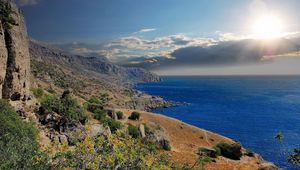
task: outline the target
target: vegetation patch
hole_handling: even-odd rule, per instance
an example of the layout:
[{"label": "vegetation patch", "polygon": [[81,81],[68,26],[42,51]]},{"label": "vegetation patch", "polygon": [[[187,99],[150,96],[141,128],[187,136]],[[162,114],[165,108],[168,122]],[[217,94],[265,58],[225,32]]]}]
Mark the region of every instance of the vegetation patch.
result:
[{"label": "vegetation patch", "polygon": [[140,118],[140,113],[135,111],[134,112],[133,111],[129,117],[130,120],[139,120]]},{"label": "vegetation patch", "polygon": [[140,137],[140,133],[139,129],[135,126],[131,125],[133,124],[128,124],[128,131],[129,135],[133,137],[134,138],[139,138]]},{"label": "vegetation patch", "polygon": [[233,144],[222,143],[218,143],[215,147],[214,145],[214,149],[217,151],[218,155],[223,156],[227,158],[235,160],[239,160],[242,155],[241,149],[241,145],[237,143]]},{"label": "vegetation patch", "polygon": [[119,111],[117,112],[116,112],[118,120],[119,119],[123,119],[124,115],[123,112]]},{"label": "vegetation patch", "polygon": [[41,88],[32,88],[31,90],[33,94],[36,98],[41,98],[44,94],[44,90]]},{"label": "vegetation patch", "polygon": [[88,119],[84,112],[83,108],[79,105],[75,99],[73,99],[70,95],[66,95],[61,97],[53,96],[47,96],[42,99],[41,104],[42,108],[47,112],[54,112],[59,114],[70,121],[79,121],[83,124],[85,124],[86,123]]},{"label": "vegetation patch", "polygon": [[47,169],[49,166],[48,161],[48,157],[44,153],[40,151],[39,146],[37,140],[37,131],[35,127],[32,123],[28,123],[21,120],[17,114],[9,104],[5,100],[0,100],[0,169]]}]

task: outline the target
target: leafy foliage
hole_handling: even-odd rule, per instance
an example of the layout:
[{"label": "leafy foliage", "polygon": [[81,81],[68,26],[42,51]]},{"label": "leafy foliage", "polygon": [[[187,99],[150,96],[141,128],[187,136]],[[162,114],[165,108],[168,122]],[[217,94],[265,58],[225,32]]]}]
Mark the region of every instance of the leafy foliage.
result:
[{"label": "leafy foliage", "polygon": [[288,156],[288,161],[293,164],[298,165],[300,165],[300,149],[294,149],[294,153]]},{"label": "leafy foliage", "polygon": [[94,113],[94,118],[103,122],[105,122],[107,118],[107,111],[100,109],[96,109],[95,111],[94,109],[93,115]]},{"label": "leafy foliage", "polygon": [[36,98],[41,98],[44,94],[44,93],[43,89],[39,88],[32,88],[31,90],[33,94]]},{"label": "leafy foliage", "polygon": [[13,25],[17,25],[16,21],[13,19],[12,14],[15,12],[12,9],[11,5],[7,2],[0,1],[0,19],[6,29],[10,29]]},{"label": "leafy foliage", "polygon": [[138,128],[137,127],[132,125],[133,124],[128,124],[128,131],[129,135],[133,137],[134,138],[139,138],[140,137],[140,133]]},{"label": "leafy foliage", "polygon": [[123,119],[124,114],[122,113],[124,112],[119,111],[117,112],[116,112],[118,120],[119,119]]},{"label": "leafy foliage", "polygon": [[55,96],[47,96],[42,99],[41,104],[41,105],[46,111],[51,112],[55,112],[63,116],[69,120],[72,121],[81,121],[79,122],[84,123],[87,121],[87,117],[84,113],[83,108],[78,104],[76,100],[71,97],[71,96],[68,95],[60,98],[59,98]]},{"label": "leafy foliage", "polygon": [[280,131],[276,134],[275,139],[277,139],[278,141],[282,141],[284,137],[283,133]]},{"label": "leafy foliage", "polygon": [[37,132],[36,128],[30,123],[25,122],[20,119],[17,114],[9,104],[5,100],[0,100],[0,169],[47,169],[48,165],[48,159],[46,155],[39,150],[39,146],[36,140]]},{"label": "leafy foliage", "polygon": [[102,94],[101,93],[100,97],[98,97],[92,96],[88,101],[88,103],[93,104],[97,104],[102,106],[106,105],[109,100],[109,95],[106,93]]},{"label": "leafy foliage", "polygon": [[238,144],[234,144],[222,143],[223,142],[219,143],[215,146],[214,147],[214,148],[217,152],[217,154],[225,157],[231,159],[235,160],[239,160],[242,155],[241,150],[241,146]]},{"label": "leafy foliage", "polygon": [[107,118],[105,122],[104,121],[104,125],[108,126],[113,134],[114,133],[119,129],[121,129],[122,126],[120,122],[110,118]]},{"label": "leafy foliage", "polygon": [[134,120],[139,120],[140,118],[140,113],[135,111],[133,112],[132,112],[129,118],[129,119]]},{"label": "leafy foliage", "polygon": [[107,138],[101,136],[96,139],[87,138],[83,143],[77,145],[75,149],[71,151],[64,153],[60,153],[55,157],[54,162],[56,162],[54,169],[72,168],[77,169],[134,169],[138,170],[163,169],[173,169],[174,165],[165,158],[165,157],[154,150],[151,150],[146,146],[140,140],[132,138],[122,131],[117,131],[117,133],[112,135]]}]

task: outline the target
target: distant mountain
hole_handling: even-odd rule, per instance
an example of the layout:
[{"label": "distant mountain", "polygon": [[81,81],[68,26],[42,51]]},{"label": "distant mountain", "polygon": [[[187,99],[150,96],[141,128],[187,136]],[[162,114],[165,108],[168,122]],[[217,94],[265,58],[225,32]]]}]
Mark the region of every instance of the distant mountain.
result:
[{"label": "distant mountain", "polygon": [[116,65],[110,62],[105,58],[86,56],[75,55],[65,52],[61,50],[36,41],[30,41],[30,53],[33,60],[42,61],[48,63],[57,64],[63,67],[74,71],[80,73],[92,71],[100,77],[105,77],[105,79],[110,79],[114,82],[118,81],[118,84],[126,84],[142,82],[152,82],[161,80],[158,76],[146,70],[140,68],[130,67],[124,67]]}]

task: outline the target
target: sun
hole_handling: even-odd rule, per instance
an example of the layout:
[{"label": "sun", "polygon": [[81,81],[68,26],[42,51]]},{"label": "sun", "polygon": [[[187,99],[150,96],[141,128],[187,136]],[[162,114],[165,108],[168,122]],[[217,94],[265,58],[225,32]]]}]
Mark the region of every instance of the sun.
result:
[{"label": "sun", "polygon": [[277,16],[271,15],[267,15],[269,16],[264,16],[257,19],[255,23],[254,21],[253,28],[253,37],[259,39],[269,39],[278,38],[282,36],[283,32],[283,25],[281,19]]}]

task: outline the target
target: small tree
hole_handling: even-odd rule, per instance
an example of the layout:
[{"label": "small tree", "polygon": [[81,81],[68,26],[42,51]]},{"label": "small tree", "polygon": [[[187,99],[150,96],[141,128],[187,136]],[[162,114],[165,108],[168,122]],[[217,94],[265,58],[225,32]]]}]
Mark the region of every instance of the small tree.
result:
[{"label": "small tree", "polygon": [[132,125],[133,124],[129,124],[128,127],[128,131],[129,135],[133,137],[134,138],[139,138],[140,137],[140,133],[138,128],[137,127]]},{"label": "small tree", "polygon": [[134,120],[139,120],[140,118],[140,113],[135,111],[133,112],[132,112],[130,117],[129,118],[129,119]]},{"label": "small tree", "polygon": [[119,111],[117,112],[116,112],[118,120],[119,119],[123,119],[123,112]]}]

